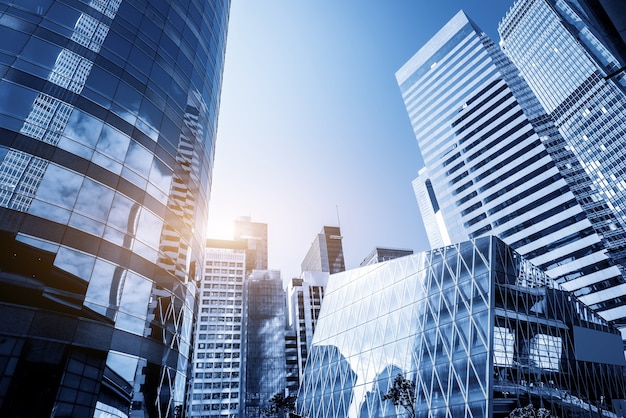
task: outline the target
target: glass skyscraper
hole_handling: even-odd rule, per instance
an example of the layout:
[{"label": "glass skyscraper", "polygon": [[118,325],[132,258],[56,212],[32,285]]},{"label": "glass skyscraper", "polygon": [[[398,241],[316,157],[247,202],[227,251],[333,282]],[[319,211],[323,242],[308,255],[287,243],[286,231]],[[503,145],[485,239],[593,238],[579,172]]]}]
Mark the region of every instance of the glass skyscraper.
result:
[{"label": "glass skyscraper", "polygon": [[[528,84],[567,142],[567,148],[574,153],[593,182],[595,191],[589,198],[604,199],[622,225],[626,224],[626,162],[624,144],[626,137],[626,71],[616,72],[622,65],[616,49],[611,47],[597,26],[591,24],[592,16],[588,15],[578,1],[564,0],[521,0],[516,2],[498,26],[503,50],[519,69],[521,75]],[[626,234],[614,232],[614,220],[609,217],[604,221],[603,234],[609,245],[623,250],[626,245]],[[615,303],[600,307],[607,309],[615,308]],[[626,310],[621,310],[620,316],[624,316]]]},{"label": "glass skyscraper", "polygon": [[244,320],[245,338],[244,345],[245,357],[244,361],[245,373],[243,381],[245,395],[243,417],[260,417],[263,409],[268,407],[270,398],[279,393],[283,394],[286,387],[287,362],[286,355],[287,316],[286,297],[279,270],[253,270],[252,274],[247,278],[245,286],[245,316]]},{"label": "glass skyscraper", "polygon": [[420,418],[457,417],[508,417],[511,410],[530,404],[547,409],[554,417],[621,416],[626,412],[624,369],[626,365],[619,332],[569,293],[550,287],[551,279],[496,237],[483,237],[478,239],[336,274],[330,279],[298,397],[298,413],[311,418],[377,418],[402,416],[403,410],[383,399],[398,374],[413,382],[415,416]]},{"label": "glass skyscraper", "polygon": [[230,1],[148,0],[20,0],[0,2],[0,284],[0,315],[4,318],[0,333],[0,416],[72,416],[157,417],[182,413],[196,289],[194,285],[203,256],[229,6]]},{"label": "glass skyscraper", "polygon": [[324,226],[319,234],[317,234],[301,264],[302,272],[309,271],[319,271],[328,272],[332,274],[345,270],[345,264],[342,243],[342,239],[340,227]]},{"label": "glass skyscraper", "polygon": [[[427,170],[418,178],[420,207],[433,218],[440,216],[446,228],[441,232],[437,222],[425,223],[426,231],[437,238],[447,234],[452,243],[487,235],[496,235],[587,304],[619,302],[626,293],[621,287],[624,282],[620,264],[622,253],[616,242],[626,235],[619,221],[612,213],[607,202],[597,194],[592,181],[515,67],[501,51],[463,12],[459,12],[397,72],[396,76]],[[612,314],[603,316],[608,320],[624,319]]]}]

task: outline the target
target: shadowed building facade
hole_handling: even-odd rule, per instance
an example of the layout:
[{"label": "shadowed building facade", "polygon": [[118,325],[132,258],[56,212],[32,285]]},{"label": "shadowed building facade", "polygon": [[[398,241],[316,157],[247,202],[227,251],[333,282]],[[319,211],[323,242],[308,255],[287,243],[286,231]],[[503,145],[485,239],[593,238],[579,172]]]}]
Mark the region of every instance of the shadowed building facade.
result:
[{"label": "shadowed building facade", "polygon": [[[611,25],[607,19],[602,24],[597,18],[604,12],[606,18],[614,17],[614,23],[624,22],[626,7],[622,1],[518,0],[498,26],[503,50],[512,61],[564,138],[567,150],[575,155],[582,172],[593,181],[593,189],[579,194],[583,207],[601,201],[606,202],[603,209],[587,211],[589,218],[609,250],[622,265],[626,265],[626,236],[622,227],[626,222],[626,153],[624,149],[626,138],[626,72],[620,69],[624,64],[624,42],[620,36],[603,36]],[[587,281],[585,288],[589,290],[586,303],[604,317],[619,324],[626,341],[626,280],[607,277],[596,277]],[[598,13],[595,17],[587,12],[591,10]]]},{"label": "shadowed building facade", "polygon": [[569,293],[552,287],[553,281],[496,237],[485,237],[336,274],[330,279],[298,397],[298,413],[311,418],[332,417],[395,417],[404,412],[383,397],[399,373],[415,383],[415,409],[417,417],[508,417],[512,409],[532,403],[538,409],[541,405],[557,417],[620,416],[626,411],[624,372],[625,366],[620,333]]},{"label": "shadowed building facade", "polygon": [[196,288],[203,255],[229,8],[229,1],[200,2],[189,0],[128,1],[124,0],[0,2],[0,283],[0,316],[12,319],[0,325],[0,416],[73,416],[158,417],[182,413]]}]

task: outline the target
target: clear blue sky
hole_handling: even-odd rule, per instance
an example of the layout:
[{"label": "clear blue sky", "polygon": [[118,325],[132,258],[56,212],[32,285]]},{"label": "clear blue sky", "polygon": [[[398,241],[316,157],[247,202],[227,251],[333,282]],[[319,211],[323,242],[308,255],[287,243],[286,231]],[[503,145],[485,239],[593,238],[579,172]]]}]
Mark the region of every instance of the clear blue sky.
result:
[{"label": "clear blue sky", "polygon": [[497,25],[514,0],[232,0],[209,219],[209,237],[232,239],[232,222],[240,215],[251,216],[254,221],[267,223],[269,235],[269,268],[281,270],[284,281],[299,275],[301,262],[316,234],[326,225],[337,225],[338,209],[347,269],[356,267],[376,245],[421,250],[429,249],[411,184],[423,163],[395,79],[395,72],[461,8],[497,43]]}]

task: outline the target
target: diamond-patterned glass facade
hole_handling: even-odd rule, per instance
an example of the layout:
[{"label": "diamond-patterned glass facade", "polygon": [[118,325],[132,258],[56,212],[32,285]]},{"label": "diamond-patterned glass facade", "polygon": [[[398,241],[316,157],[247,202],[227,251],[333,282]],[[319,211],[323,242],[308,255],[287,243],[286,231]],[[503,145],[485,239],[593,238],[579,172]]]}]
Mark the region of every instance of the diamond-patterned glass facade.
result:
[{"label": "diamond-patterned glass facade", "polygon": [[[619,416],[624,406],[624,361],[620,333],[568,293],[552,287],[550,279],[497,238],[485,237],[470,241],[336,274],[330,280],[298,397],[298,412],[307,417],[395,417],[404,411],[383,398],[399,373],[415,383],[415,411],[417,417],[506,417],[513,409],[530,403],[551,410],[552,416]],[[592,343],[602,343],[603,351],[593,350]]]}]

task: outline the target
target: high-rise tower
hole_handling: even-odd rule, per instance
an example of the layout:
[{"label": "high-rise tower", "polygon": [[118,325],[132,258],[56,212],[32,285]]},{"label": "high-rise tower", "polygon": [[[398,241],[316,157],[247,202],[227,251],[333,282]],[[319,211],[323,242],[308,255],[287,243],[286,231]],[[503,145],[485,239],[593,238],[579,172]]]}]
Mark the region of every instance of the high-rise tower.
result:
[{"label": "high-rise tower", "polygon": [[301,264],[302,271],[319,271],[328,272],[331,274],[337,273],[345,270],[345,264],[342,243],[342,239],[340,227],[324,226],[319,234],[317,234]]},{"label": "high-rise tower", "polygon": [[197,319],[194,329],[194,346],[188,412],[188,417],[223,416],[242,416],[244,389],[242,383],[244,372],[243,364],[244,360],[243,339],[244,298],[246,245],[241,241],[207,240],[204,267],[198,296]]},{"label": "high-rise tower", "polygon": [[618,71],[623,64],[617,51],[622,49],[616,44],[614,49],[607,38],[576,0],[522,0],[516,2],[498,27],[502,48],[519,70],[521,75],[528,84],[567,142],[568,149],[573,152],[588,175],[593,180],[595,196],[588,197],[607,201],[611,214],[598,222],[602,224],[602,235],[610,247],[623,251],[626,246],[626,235],[614,227],[616,217],[622,225],[626,224],[626,153],[624,146],[626,135],[626,72]]},{"label": "high-rise tower", "polygon": [[[608,287],[594,287],[593,283],[608,283],[620,287],[624,280],[615,260],[620,259],[607,251],[609,246],[601,222],[595,221],[592,215],[596,209],[610,215],[607,204],[600,198],[594,200],[593,184],[553,124],[516,69],[502,52],[463,12],[459,12],[396,73],[397,78],[428,173],[431,189],[451,241],[456,242],[487,235],[496,235],[589,305],[612,300],[620,300],[626,292],[618,289],[604,290]],[[625,232],[618,222],[613,222],[610,227],[617,237]],[[605,319],[615,320],[615,315]]]},{"label": "high-rise tower", "polygon": [[266,270],[268,267],[268,228],[266,223],[252,222],[250,217],[241,216],[236,219],[234,225],[234,239],[245,242],[247,247],[246,256],[246,275],[250,274],[253,270]]},{"label": "high-rise tower", "polygon": [[197,273],[203,253],[230,0],[199,3],[189,0],[132,1],[98,0],[75,2],[42,0],[34,2],[0,2],[0,267],[0,316],[11,319],[0,328],[1,354],[0,416],[171,416],[181,410],[184,397]]}]

